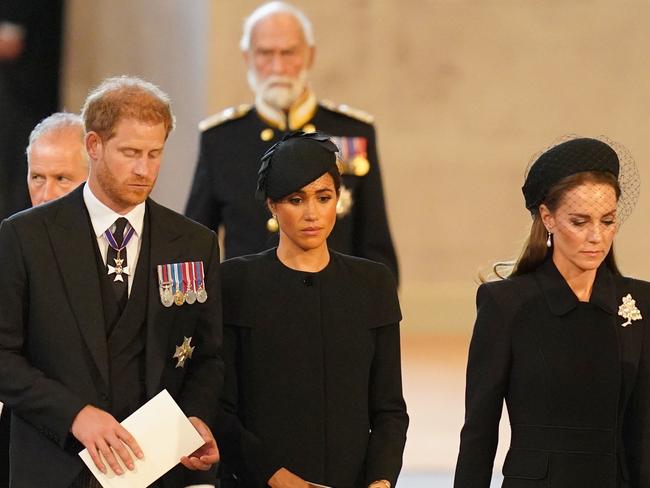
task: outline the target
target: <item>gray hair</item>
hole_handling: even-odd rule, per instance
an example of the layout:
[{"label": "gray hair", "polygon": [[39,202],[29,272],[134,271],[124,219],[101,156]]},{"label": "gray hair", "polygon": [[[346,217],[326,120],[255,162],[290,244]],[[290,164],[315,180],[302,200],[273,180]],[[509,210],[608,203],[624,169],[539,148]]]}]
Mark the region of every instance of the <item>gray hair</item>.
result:
[{"label": "gray hair", "polygon": [[243,33],[240,42],[240,49],[244,52],[249,50],[252,31],[254,27],[259,21],[272,15],[283,13],[292,15],[298,22],[301,26],[307,45],[312,48],[315,44],[312,23],[305,14],[295,6],[282,1],[272,1],[262,5],[256,9],[244,20],[243,27]]},{"label": "gray hair", "polygon": [[62,132],[68,130],[78,130],[80,146],[83,152],[85,161],[87,162],[87,158],[84,146],[85,129],[83,121],[79,115],[67,112],[57,112],[40,121],[34,128],[30,134],[29,138],[29,142],[25,152],[29,163],[32,146],[39,138],[46,134]]}]

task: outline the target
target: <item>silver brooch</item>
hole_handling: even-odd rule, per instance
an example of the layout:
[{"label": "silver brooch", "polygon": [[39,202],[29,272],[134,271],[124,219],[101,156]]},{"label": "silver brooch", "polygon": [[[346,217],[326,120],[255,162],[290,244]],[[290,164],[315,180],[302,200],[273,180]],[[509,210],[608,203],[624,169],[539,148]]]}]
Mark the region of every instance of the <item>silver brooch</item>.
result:
[{"label": "silver brooch", "polygon": [[176,368],[180,367],[184,367],[185,363],[187,359],[191,359],[195,346],[191,346],[192,337],[184,337],[183,343],[180,346],[176,346],[176,350],[173,358],[177,358]]},{"label": "silver brooch", "polygon": [[621,326],[625,327],[633,321],[643,319],[639,309],[635,306],[635,301],[629,293],[622,298],[622,305],[619,306],[618,315],[626,319],[626,322],[622,323]]}]

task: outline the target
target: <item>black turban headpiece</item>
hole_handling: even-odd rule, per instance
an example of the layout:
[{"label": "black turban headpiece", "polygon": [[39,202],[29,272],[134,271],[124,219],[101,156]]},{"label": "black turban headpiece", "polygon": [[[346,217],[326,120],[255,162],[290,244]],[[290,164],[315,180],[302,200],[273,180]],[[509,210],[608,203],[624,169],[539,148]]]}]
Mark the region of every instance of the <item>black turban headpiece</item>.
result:
[{"label": "black turban headpiece", "polygon": [[263,201],[267,199],[277,200],[297,191],[331,170],[337,170],[336,160],[337,146],[333,143],[328,135],[321,132],[309,132],[296,131],[287,134],[277,143],[267,150],[261,159],[256,192],[256,198]]}]

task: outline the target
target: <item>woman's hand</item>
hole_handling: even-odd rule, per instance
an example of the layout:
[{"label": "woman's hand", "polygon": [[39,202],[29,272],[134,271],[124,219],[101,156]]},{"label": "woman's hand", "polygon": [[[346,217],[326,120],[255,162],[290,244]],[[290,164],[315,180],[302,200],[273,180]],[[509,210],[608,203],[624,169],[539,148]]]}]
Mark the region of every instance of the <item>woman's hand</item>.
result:
[{"label": "woman's hand", "polygon": [[378,480],[371,483],[368,487],[369,488],[391,488],[391,483],[387,480],[385,480],[381,479],[383,480]]},{"label": "woman's hand", "polygon": [[274,473],[272,477],[268,481],[268,485],[272,488],[309,488],[309,484],[304,480],[298,476],[291,472],[285,468],[281,468]]}]

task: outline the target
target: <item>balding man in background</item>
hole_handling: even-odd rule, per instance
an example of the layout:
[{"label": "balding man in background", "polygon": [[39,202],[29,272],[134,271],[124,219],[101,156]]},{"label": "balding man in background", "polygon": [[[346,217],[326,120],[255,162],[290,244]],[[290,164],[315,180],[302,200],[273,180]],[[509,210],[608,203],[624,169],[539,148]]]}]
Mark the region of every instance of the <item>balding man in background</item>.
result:
[{"label": "balding man in background", "polygon": [[240,45],[247,70],[249,84],[255,95],[255,104],[233,107],[204,120],[200,125],[201,135],[200,154],[186,215],[214,230],[222,226],[225,233],[225,258],[256,253],[277,244],[277,224],[266,209],[254,197],[260,158],[269,147],[280,140],[288,131],[301,130],[308,132],[318,130],[334,136],[335,143],[340,147],[343,171],[341,195],[337,209],[337,223],[328,240],[329,246],[338,251],[382,262],[398,275],[397,261],[388,225],[372,118],[361,111],[317,99],[306,80],[314,61],[315,42],[311,23],[302,11],[284,2],[274,1],[260,6],[245,20]]},{"label": "balding man in background", "polygon": [[28,170],[27,181],[30,198],[33,206],[48,202],[66,194],[76,188],[88,178],[88,158],[84,145],[84,127],[80,116],[65,112],[54,114],[41,121],[31,133],[27,150]]},{"label": "balding man in background", "polygon": [[[62,112],[53,114],[40,122],[31,132],[26,153],[28,162],[27,183],[32,206],[37,206],[69,193],[86,180],[88,176],[88,159],[84,144],[85,131],[81,117],[75,114]],[[10,439],[10,411],[3,408],[0,402],[0,488],[8,487],[9,476],[8,459],[8,451]]]}]

